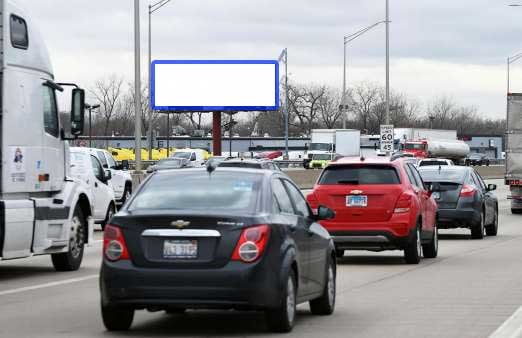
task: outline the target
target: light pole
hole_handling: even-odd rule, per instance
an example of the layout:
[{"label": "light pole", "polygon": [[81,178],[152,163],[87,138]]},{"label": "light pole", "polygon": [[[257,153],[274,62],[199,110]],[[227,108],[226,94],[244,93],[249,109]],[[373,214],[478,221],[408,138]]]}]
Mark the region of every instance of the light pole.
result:
[{"label": "light pole", "polygon": [[[350,35],[344,36],[344,48],[343,71],[343,87],[341,99],[340,109],[342,112],[346,108],[345,105],[347,86],[347,44],[353,41],[367,32],[371,30],[381,24],[387,21],[379,21],[379,22],[364,28]],[[346,129],[346,114],[343,113],[343,129]]]},{"label": "light pole", "polygon": [[288,139],[289,139],[289,102],[288,79],[288,52],[286,47],[280,55],[278,61],[280,62],[284,61],[285,67],[285,100],[284,109],[285,131],[285,158],[288,159],[289,153]]},{"label": "light pole", "polygon": [[386,0],[386,124],[390,124],[390,1]]},{"label": "light pole", "polygon": [[151,90],[151,69],[150,71],[151,63],[151,15],[172,0],[161,0],[151,5],[150,3],[148,6],[148,78],[149,82],[148,87],[149,96],[148,111],[148,131],[149,147],[148,145],[149,159],[153,158],[152,157],[152,128],[153,130],[152,121],[152,110],[150,106]]},{"label": "light pole", "polygon": [[99,104],[95,105],[85,104],[85,109],[86,107],[89,111],[89,148],[92,148],[92,111],[93,109],[97,109],[101,106]]},{"label": "light pole", "polygon": [[134,0],[134,51],[135,73],[135,93],[134,97],[135,111],[135,168],[136,172],[141,171],[141,82],[140,75],[141,77],[140,68],[140,25],[139,4],[139,0]]},{"label": "light pole", "polygon": [[510,91],[510,65],[518,60],[522,58],[522,52],[507,58],[507,92],[509,95]]}]

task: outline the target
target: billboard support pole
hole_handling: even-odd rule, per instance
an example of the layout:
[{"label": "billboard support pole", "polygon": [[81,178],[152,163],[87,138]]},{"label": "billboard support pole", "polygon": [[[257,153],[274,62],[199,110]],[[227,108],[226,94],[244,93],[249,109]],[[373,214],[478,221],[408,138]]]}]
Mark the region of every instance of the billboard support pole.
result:
[{"label": "billboard support pole", "polygon": [[167,113],[167,158],[170,157],[170,136],[171,132],[170,125],[170,113],[171,112]]},{"label": "billboard support pole", "polygon": [[217,111],[213,111],[213,125],[212,129],[213,147],[213,155],[216,156],[221,156],[221,112]]}]

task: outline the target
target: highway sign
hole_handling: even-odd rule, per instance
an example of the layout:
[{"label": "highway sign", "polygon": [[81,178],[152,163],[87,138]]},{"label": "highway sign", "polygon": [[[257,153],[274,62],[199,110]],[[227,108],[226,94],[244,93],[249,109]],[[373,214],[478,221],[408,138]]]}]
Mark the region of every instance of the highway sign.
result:
[{"label": "highway sign", "polygon": [[269,60],[156,60],[151,63],[151,106],[153,110],[185,112],[195,111],[199,112],[208,111],[275,111],[279,109],[279,65],[277,61]]},{"label": "highway sign", "polygon": [[394,149],[394,126],[392,125],[381,125],[380,128],[380,148],[381,152],[391,153]]}]

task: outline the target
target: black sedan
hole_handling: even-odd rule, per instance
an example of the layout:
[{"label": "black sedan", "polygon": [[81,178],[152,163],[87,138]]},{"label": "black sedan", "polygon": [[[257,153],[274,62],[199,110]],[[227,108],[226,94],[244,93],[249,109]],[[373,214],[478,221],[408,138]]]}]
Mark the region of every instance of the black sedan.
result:
[{"label": "black sedan", "polygon": [[131,327],[135,310],[164,311],[178,313],[195,308],[214,308],[264,311],[267,327],[272,331],[287,332],[293,328],[297,303],[309,302],[312,314],[327,315],[334,311],[336,265],[334,247],[330,234],[316,221],[335,217],[334,212],[323,206],[315,217],[299,189],[282,173],[266,170],[210,167],[206,169],[193,169],[157,171],[148,177],[129,201],[105,228],[102,266],[100,275],[101,309],[104,324],[108,330],[125,330]]},{"label": "black sedan", "polygon": [[498,229],[498,202],[497,198],[493,193],[497,186],[493,184],[486,185],[481,177],[473,168],[458,166],[441,166],[437,167],[420,167],[419,171],[425,183],[430,187],[433,197],[438,205],[437,218],[438,229],[461,228],[467,228],[471,229],[471,236],[475,239],[482,239],[485,233],[490,236],[496,236]]},{"label": "black sedan", "polygon": [[466,158],[465,163],[468,166],[480,166],[484,165],[488,166],[490,165],[490,161],[488,157],[484,154],[478,153],[474,153],[472,154],[471,154]]}]

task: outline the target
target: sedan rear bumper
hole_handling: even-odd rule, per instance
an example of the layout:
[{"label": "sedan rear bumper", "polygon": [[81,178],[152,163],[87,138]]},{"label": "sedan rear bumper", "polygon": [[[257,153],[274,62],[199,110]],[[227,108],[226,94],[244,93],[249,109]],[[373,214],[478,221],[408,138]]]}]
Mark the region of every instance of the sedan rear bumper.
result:
[{"label": "sedan rear bumper", "polygon": [[164,269],[135,267],[130,261],[122,261],[114,263],[103,261],[100,277],[100,285],[103,304],[124,305],[136,308],[158,307],[163,308],[175,307],[194,308],[222,308],[259,309],[276,307],[279,303],[280,295],[278,279],[280,274],[276,271],[268,271],[261,261],[253,264],[246,264],[238,262],[231,262],[222,268],[214,269]]},{"label": "sedan rear bumper", "polygon": [[468,228],[478,223],[480,223],[481,219],[481,212],[472,208],[459,208],[455,209],[438,209],[438,229],[464,228]]}]

